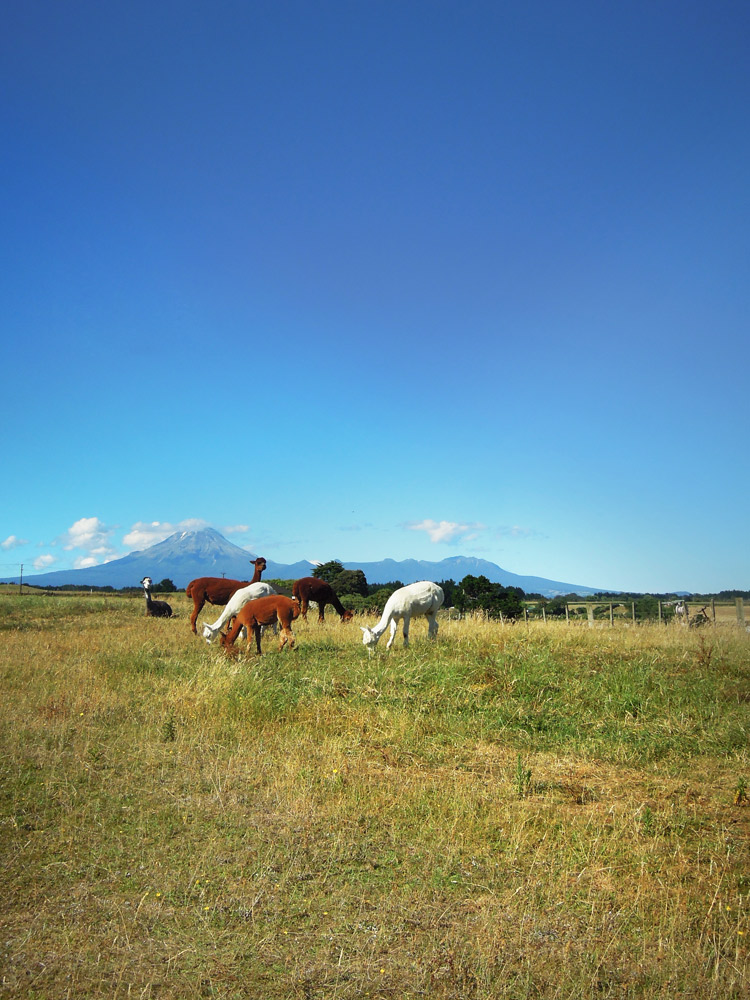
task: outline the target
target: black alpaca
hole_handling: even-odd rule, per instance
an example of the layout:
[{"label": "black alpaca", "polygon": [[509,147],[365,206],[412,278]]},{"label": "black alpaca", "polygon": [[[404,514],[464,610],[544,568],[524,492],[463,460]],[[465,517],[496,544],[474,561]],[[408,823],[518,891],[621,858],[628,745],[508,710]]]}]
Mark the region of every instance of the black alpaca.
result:
[{"label": "black alpaca", "polygon": [[155,601],[151,599],[150,593],[152,585],[152,581],[150,577],[144,577],[140,584],[144,587],[146,602],[146,616],[159,617],[172,617],[173,614],[171,606],[165,601]]}]

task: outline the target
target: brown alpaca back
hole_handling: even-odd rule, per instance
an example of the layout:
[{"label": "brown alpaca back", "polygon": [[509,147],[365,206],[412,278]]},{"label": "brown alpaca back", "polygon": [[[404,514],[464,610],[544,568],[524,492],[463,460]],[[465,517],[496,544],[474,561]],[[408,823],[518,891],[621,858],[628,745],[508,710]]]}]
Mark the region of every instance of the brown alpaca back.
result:
[{"label": "brown alpaca back", "polygon": [[197,618],[204,604],[221,605],[227,604],[233,594],[242,587],[247,586],[249,582],[222,578],[210,577],[202,577],[191,581],[186,588],[186,594],[193,602],[193,610],[190,617],[192,632],[197,633]]},{"label": "brown alpaca back", "polygon": [[224,578],[204,577],[191,581],[186,588],[186,595],[194,600],[202,598],[204,603],[219,604],[226,604],[236,590],[248,585],[249,581],[242,581]]},{"label": "brown alpaca back", "polygon": [[331,604],[344,621],[351,619],[352,613],[344,608],[334,590],[326,581],[314,577],[300,578],[293,585],[293,595],[300,600],[302,617],[306,621],[310,601],[317,603],[319,611],[319,622],[324,622],[324,610],[326,605]]},{"label": "brown alpaca back", "polygon": [[261,625],[269,625],[278,620],[279,624],[289,624],[300,615],[300,605],[297,600],[283,595],[274,594],[254,599],[250,601],[241,608],[236,619],[246,626],[255,624]]},{"label": "brown alpaca back", "polygon": [[255,636],[257,652],[261,654],[261,626],[270,625],[278,621],[282,632],[279,651],[289,642],[290,649],[294,644],[294,636],[291,629],[291,623],[300,615],[300,605],[297,600],[281,595],[270,595],[249,601],[241,608],[230,631],[220,639],[222,646],[227,649],[232,647],[243,626],[247,629],[249,645],[251,629]]},{"label": "brown alpaca back", "polygon": [[191,631],[197,632],[197,617],[206,602],[213,605],[226,605],[236,591],[247,586],[251,583],[259,582],[262,574],[266,567],[266,560],[262,556],[250,562],[255,566],[252,581],[243,581],[213,577],[196,578],[187,585],[186,594],[193,602],[194,607],[191,616]]}]

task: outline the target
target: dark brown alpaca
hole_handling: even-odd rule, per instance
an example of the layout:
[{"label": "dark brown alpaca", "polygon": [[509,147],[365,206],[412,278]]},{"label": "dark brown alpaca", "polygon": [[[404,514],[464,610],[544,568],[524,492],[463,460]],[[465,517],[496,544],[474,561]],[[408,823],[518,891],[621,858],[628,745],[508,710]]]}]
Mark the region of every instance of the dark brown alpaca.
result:
[{"label": "dark brown alpaca", "polygon": [[278,622],[281,627],[280,651],[288,642],[290,650],[294,645],[294,636],[290,624],[300,615],[300,605],[298,601],[282,595],[272,595],[251,600],[242,607],[235,618],[231,629],[226,635],[221,633],[221,644],[229,653],[243,626],[247,631],[247,639],[249,648],[251,628],[255,636],[257,654],[261,654],[261,628]]},{"label": "dark brown alpaca", "polygon": [[187,596],[193,600],[194,607],[190,619],[192,632],[197,634],[197,617],[205,603],[216,605],[226,605],[236,591],[247,586],[251,583],[259,582],[262,574],[266,567],[266,560],[262,556],[250,561],[255,567],[253,578],[249,581],[242,581],[212,577],[197,578],[189,583],[186,589]]},{"label": "dark brown alpaca", "polygon": [[151,595],[152,581],[150,577],[146,577],[140,582],[144,588],[146,603],[146,608],[145,615],[155,617],[172,617],[173,613],[171,606],[165,601],[159,600],[155,601],[151,599]]},{"label": "dark brown alpaca", "polygon": [[341,617],[342,622],[350,621],[353,616],[353,612],[344,608],[335,592],[329,584],[323,580],[313,577],[298,579],[293,586],[293,594],[300,602],[302,618],[306,621],[309,602],[313,601],[318,604],[319,614],[318,623],[324,623],[324,611],[326,604],[331,604]]}]

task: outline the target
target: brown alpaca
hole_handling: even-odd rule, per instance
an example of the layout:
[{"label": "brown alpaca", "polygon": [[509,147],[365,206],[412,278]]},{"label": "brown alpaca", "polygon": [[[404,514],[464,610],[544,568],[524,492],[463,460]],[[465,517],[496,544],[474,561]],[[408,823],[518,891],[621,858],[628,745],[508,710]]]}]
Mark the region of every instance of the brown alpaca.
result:
[{"label": "brown alpaca", "polygon": [[282,595],[271,595],[249,601],[239,611],[229,632],[221,635],[221,645],[229,652],[244,625],[247,630],[249,648],[251,628],[255,636],[257,654],[261,655],[261,627],[279,622],[282,634],[278,650],[282,650],[288,641],[290,650],[294,645],[294,636],[290,624],[300,615],[300,605],[298,601]]},{"label": "brown alpaca", "polygon": [[190,619],[192,633],[197,633],[197,617],[205,603],[216,605],[226,605],[236,591],[249,585],[260,581],[262,572],[266,569],[266,561],[263,556],[251,561],[255,568],[252,580],[244,581],[212,577],[197,578],[188,584],[186,590],[187,596],[193,600],[194,607]]},{"label": "brown alpaca", "polygon": [[313,577],[298,579],[293,586],[293,594],[300,602],[303,620],[307,621],[307,613],[310,600],[317,603],[319,611],[318,623],[323,623],[325,604],[331,604],[341,617],[342,622],[350,621],[353,616],[353,612],[344,608],[335,592],[329,584],[323,580]]}]

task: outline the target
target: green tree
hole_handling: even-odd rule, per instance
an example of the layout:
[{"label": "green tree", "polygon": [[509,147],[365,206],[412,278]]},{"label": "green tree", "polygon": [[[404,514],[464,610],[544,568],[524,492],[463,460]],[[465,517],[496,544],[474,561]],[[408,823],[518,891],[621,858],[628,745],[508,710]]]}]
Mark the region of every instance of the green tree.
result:
[{"label": "green tree", "polygon": [[451,579],[440,581],[439,585],[444,593],[444,608],[450,608],[455,606],[455,602],[457,587],[456,583]]},{"label": "green tree", "polygon": [[398,589],[402,588],[404,585],[402,581],[397,580],[395,581],[390,581],[383,583],[368,584],[368,593],[372,595],[383,589],[387,589],[391,593]]},{"label": "green tree", "polygon": [[362,570],[349,570],[343,569],[334,580],[332,584],[333,588],[339,596],[346,594],[356,594],[364,597],[368,596],[368,586],[365,574]]},{"label": "green tree", "polygon": [[364,597],[358,594],[350,594],[343,594],[340,599],[343,606],[348,610],[358,613],[369,613],[376,609],[373,608],[373,602],[371,597]]},{"label": "green tree", "polygon": [[389,598],[394,591],[388,585],[377,590],[373,593],[369,595],[369,606],[379,614],[381,614]]},{"label": "green tree", "polygon": [[340,562],[333,560],[315,567],[313,571],[313,576],[333,585],[333,580],[343,571],[344,567]]},{"label": "green tree", "polygon": [[524,591],[517,587],[505,587],[500,584],[493,583],[484,575],[477,576],[467,575],[456,590],[454,596],[454,605],[462,611],[482,610],[492,617],[518,618],[523,612]]},{"label": "green tree", "polygon": [[339,561],[330,561],[315,568],[312,575],[328,583],[339,597],[345,594],[357,594],[364,597],[368,596],[369,589],[365,575],[362,570],[346,570]]}]

